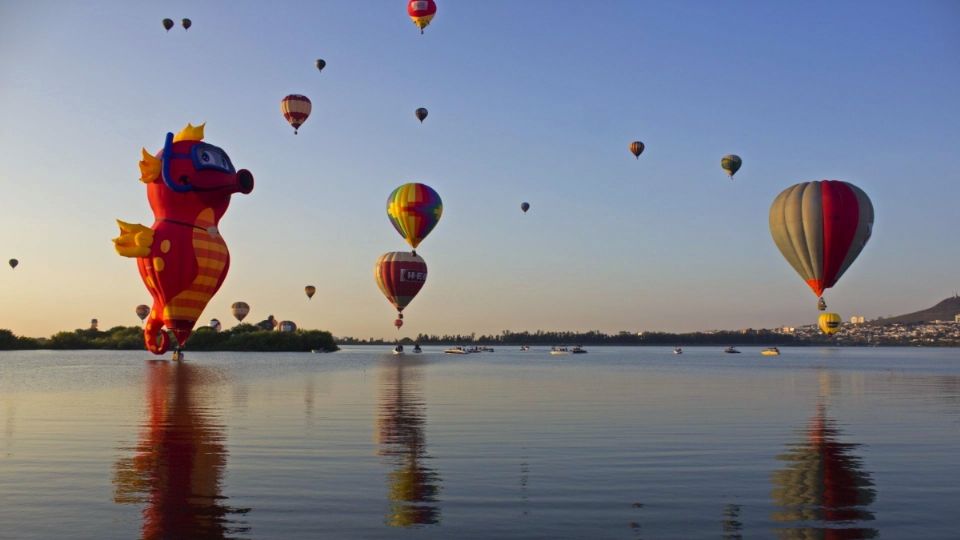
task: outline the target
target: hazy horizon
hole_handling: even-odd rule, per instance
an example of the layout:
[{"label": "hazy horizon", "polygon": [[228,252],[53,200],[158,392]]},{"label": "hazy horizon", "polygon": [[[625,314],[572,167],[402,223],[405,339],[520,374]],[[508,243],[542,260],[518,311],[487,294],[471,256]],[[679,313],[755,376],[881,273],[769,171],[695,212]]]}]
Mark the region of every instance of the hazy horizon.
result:
[{"label": "hazy horizon", "polygon": [[[340,336],[393,338],[395,312],[373,282],[372,263],[384,252],[410,249],[385,217],[385,198],[399,184],[419,180],[435,188],[445,202],[442,220],[417,250],[430,267],[427,284],[407,309],[401,336],[517,330],[686,331],[813,324],[817,299],[776,250],[766,225],[770,203],[783,188],[807,180],[841,179],[867,192],[876,210],[873,237],[838,285],[824,294],[831,311],[870,319],[924,309],[955,293],[960,256],[955,247],[958,164],[960,3],[814,2],[798,6],[760,2],[656,4],[621,1],[590,4],[588,17],[581,2],[442,2],[424,36],[409,21],[402,2],[302,2],[277,7],[257,2],[134,4],[0,1],[0,117],[0,184],[5,204],[0,216],[0,327],[33,337],[85,326],[96,317],[102,328],[139,323],[133,307],[151,302],[133,261],[114,253],[115,219],[150,225],[153,221],[137,166],[142,146],[155,153],[168,132],[206,121],[206,141],[225,149],[237,167],[250,169],[257,183],[251,195],[235,195],[220,228],[232,256],[230,273],[197,324],[218,318],[227,328],[235,323],[228,306],[239,299],[250,303],[249,323],[273,316]],[[280,114],[280,98],[293,92],[310,96],[314,111],[296,136]],[[719,167],[721,156],[739,153],[744,165],[731,182]],[[163,31],[164,18],[191,17],[194,26]],[[637,138],[647,146],[637,161],[626,147]],[[422,125],[413,115],[421,105],[431,112]],[[302,291],[307,283],[318,288],[310,302]],[[318,57],[328,62],[321,74],[313,65]]]}]

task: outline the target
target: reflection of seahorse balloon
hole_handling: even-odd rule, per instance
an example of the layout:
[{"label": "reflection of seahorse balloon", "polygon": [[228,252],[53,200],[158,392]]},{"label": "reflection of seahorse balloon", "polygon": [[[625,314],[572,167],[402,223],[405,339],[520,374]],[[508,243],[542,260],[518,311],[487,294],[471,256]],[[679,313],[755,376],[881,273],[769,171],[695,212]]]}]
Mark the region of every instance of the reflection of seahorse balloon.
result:
[{"label": "reflection of seahorse balloon", "polygon": [[163,150],[154,156],[144,149],[140,165],[142,182],[147,183],[147,196],[155,217],[152,227],[118,221],[122,233],[113,241],[119,255],[136,258],[141,277],[154,300],[144,331],[146,349],[156,354],[162,354],[169,348],[169,337],[161,330],[164,326],[174,334],[180,347],[184,346],[204,308],[222,284],[229,268],[229,251],[218,229],[219,221],[226,211],[233,193],[250,193],[254,185],[253,175],[245,169],[236,170],[227,154],[218,147],[202,142],[204,127],[189,125],[177,134],[168,133]]}]

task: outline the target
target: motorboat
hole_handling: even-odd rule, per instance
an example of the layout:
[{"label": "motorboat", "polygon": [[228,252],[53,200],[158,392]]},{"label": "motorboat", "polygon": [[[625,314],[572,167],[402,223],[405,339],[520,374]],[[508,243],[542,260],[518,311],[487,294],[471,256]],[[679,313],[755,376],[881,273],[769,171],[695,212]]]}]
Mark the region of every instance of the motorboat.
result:
[{"label": "motorboat", "polygon": [[681,347],[678,346],[673,349],[673,354],[678,355],[683,353],[683,351]]},{"label": "motorboat", "polygon": [[761,351],[761,355],[766,356],[778,356],[781,354],[778,348],[776,347],[768,347],[770,348],[766,348]]},{"label": "motorboat", "polygon": [[404,349],[402,345],[398,344],[393,350],[392,353],[395,355],[400,355],[404,354]]},{"label": "motorboat", "polygon": [[520,351],[529,351],[530,347],[526,345],[522,345],[521,347],[520,345]]},{"label": "motorboat", "polygon": [[311,349],[311,352],[315,354],[318,354],[325,353],[328,351],[321,349]]},{"label": "motorboat", "polygon": [[445,354],[469,354],[470,351],[460,346],[456,347],[449,348],[445,350],[444,351]]},{"label": "motorboat", "polygon": [[573,354],[585,354],[589,351],[587,351],[580,346],[579,345],[573,347],[570,352]]},{"label": "motorboat", "polygon": [[551,356],[552,355],[565,355],[570,354],[570,351],[565,347],[552,347],[550,351]]},{"label": "motorboat", "polygon": [[724,349],[724,353],[734,354],[738,354],[741,352],[732,346],[730,346]]},{"label": "motorboat", "polygon": [[416,354],[418,354],[422,353],[422,350],[419,344],[415,344],[412,352]]}]

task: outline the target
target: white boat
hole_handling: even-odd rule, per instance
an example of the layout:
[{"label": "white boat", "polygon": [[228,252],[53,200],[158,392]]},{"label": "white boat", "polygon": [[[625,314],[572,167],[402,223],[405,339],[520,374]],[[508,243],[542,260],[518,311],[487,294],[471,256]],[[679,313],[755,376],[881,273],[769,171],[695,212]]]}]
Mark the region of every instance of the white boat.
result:
[{"label": "white boat", "polygon": [[570,351],[565,347],[552,347],[550,351],[551,356],[552,355],[566,355],[570,354]]},{"label": "white boat", "polygon": [[397,355],[402,355],[404,354],[404,350],[403,346],[398,344],[394,349],[393,348],[392,354]]},{"label": "white boat", "polygon": [[678,355],[683,353],[682,348],[678,346],[673,349],[673,354]]},{"label": "white boat", "polygon": [[456,346],[458,347],[449,348],[445,350],[444,351],[445,354],[469,354],[469,351],[463,348],[464,347]]},{"label": "white boat", "polygon": [[525,345],[523,345],[520,347],[520,351],[529,351],[529,346]]},{"label": "white boat", "polygon": [[579,345],[574,347],[569,351],[573,354],[585,354],[588,352],[580,346]]}]

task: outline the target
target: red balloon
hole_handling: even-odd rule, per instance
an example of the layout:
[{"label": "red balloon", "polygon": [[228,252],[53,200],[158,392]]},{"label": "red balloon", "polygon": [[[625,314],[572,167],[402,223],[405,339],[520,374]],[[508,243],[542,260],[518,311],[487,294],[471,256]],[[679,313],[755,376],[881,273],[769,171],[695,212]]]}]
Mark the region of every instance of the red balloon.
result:
[{"label": "red balloon", "polygon": [[399,315],[398,320],[402,319],[402,311],[413,299],[424,285],[427,277],[427,266],[425,262],[420,256],[407,252],[390,252],[381,256],[375,265],[374,276],[378,286],[397,311]]},{"label": "red balloon", "polygon": [[394,321],[394,324],[397,329],[398,329],[402,327],[403,325],[403,320],[399,318]]}]

